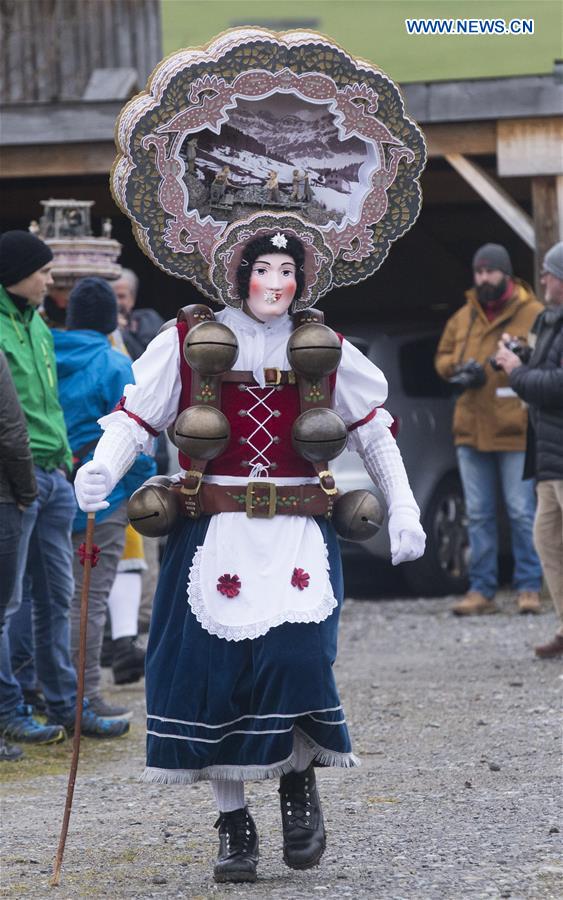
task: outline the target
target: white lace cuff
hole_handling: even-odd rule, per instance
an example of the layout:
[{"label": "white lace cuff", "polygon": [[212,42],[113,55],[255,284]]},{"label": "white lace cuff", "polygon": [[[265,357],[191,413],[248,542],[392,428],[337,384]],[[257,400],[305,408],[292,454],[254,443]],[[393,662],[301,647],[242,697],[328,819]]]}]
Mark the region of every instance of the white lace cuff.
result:
[{"label": "white lace cuff", "polygon": [[129,420],[122,413],[123,421],[114,421],[106,427],[102,436],[95,449],[93,461],[106,467],[109,472],[112,484],[108,494],[132,465],[142,448],[138,439],[129,425]]},{"label": "white lace cuff", "polygon": [[358,452],[364,463],[366,469],[374,483],[382,492],[385,498],[390,514],[400,508],[409,509],[419,518],[420,512],[409,484],[407,475],[398,446],[385,424],[378,422],[376,417],[350,434],[348,447]]}]

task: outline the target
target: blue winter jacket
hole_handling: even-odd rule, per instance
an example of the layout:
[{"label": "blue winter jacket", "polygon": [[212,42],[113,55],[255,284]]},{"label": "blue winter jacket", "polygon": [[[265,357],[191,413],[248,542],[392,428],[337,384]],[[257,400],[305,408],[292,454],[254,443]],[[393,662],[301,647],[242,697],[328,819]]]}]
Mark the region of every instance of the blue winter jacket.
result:
[{"label": "blue winter jacket", "polygon": [[[52,330],[57,366],[60,404],[63,410],[70,445],[74,455],[101,436],[102,431],[96,420],[112,411],[122,395],[125,385],[134,381],[131,360],[122,353],[112,348],[106,336],[96,331],[79,329],[68,331]],[[97,513],[97,520],[102,520],[129,498],[132,493],[148,478],[156,473],[156,465],[152,457],[141,454],[128,472],[118,483],[108,497],[109,507]],[[73,525],[73,531],[83,531],[86,527],[86,514],[78,509]],[[85,453],[80,455],[81,464],[92,458],[94,450],[93,446]]]}]

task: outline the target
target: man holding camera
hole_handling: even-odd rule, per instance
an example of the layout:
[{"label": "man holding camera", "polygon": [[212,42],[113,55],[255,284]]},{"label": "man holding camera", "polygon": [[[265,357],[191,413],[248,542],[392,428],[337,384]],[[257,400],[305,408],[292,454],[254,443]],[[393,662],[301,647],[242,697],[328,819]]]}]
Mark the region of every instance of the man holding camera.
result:
[{"label": "man holding camera", "polygon": [[504,333],[495,359],[509,377],[509,382],[519,397],[529,404],[530,416],[525,471],[525,477],[536,477],[538,503],[534,527],[534,539],[543,567],[547,583],[560,620],[560,627],[552,640],[535,648],[536,655],[541,658],[552,658],[563,656],[563,241],[550,248],[544,259],[541,278],[546,307],[534,324],[530,338],[531,354],[526,361],[506,347],[511,341],[511,334]]},{"label": "man holding camera", "polygon": [[468,519],[470,550],[469,574],[470,590],[451,610],[457,615],[472,615],[498,612],[494,599],[498,584],[498,547],[497,490],[500,485],[510,524],[514,569],[513,579],[519,611],[524,613],[540,612],[541,566],[533,545],[532,533],[535,507],[534,483],[530,480],[522,480],[526,440],[527,414],[525,407],[494,360],[502,333],[525,337],[542,309],[531,288],[523,281],[514,277],[510,258],[506,248],[497,244],[486,244],[477,250],[473,259],[474,287],[466,293],[466,304],[449,319],[440,340],[435,361],[436,368],[441,377],[453,384],[460,393],[455,406],[453,430]]}]

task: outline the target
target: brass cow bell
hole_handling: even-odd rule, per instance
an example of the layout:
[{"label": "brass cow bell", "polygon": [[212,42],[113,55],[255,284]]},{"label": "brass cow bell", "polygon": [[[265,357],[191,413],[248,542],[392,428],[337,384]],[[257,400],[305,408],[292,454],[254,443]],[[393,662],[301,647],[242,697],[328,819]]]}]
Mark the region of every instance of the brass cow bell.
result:
[{"label": "brass cow bell", "polygon": [[201,376],[217,376],[231,369],[235,363],[238,356],[238,341],[232,330],[226,326],[216,321],[201,322],[190,330],[184,340],[183,351],[186,363]]},{"label": "brass cow bell", "polygon": [[180,516],[180,500],[177,493],[169,489],[164,480],[171,483],[170,479],[164,479],[157,482],[158,476],[150,479],[134,492],[127,503],[127,512],[129,520],[134,529],[144,536],[151,537],[158,537],[168,534],[173,528]]},{"label": "brass cow bell", "polygon": [[310,379],[314,379],[326,376],[335,371],[340,363],[342,352],[341,343],[336,333],[328,327],[319,323],[310,323],[301,326],[294,330],[287,344],[287,356],[292,368],[299,374]]},{"label": "brass cow bell", "polygon": [[301,413],[295,421],[292,430],[292,442],[296,451],[306,459],[312,462],[320,462],[337,457],[346,447],[348,435],[346,425],[340,416],[332,410],[327,408],[316,408]]},{"label": "brass cow bell", "polygon": [[225,415],[219,410],[213,407],[199,405],[190,407],[181,412],[174,425],[173,441],[180,451],[191,458],[201,460],[211,460],[221,454],[226,448],[230,440],[230,425]]},{"label": "brass cow bell", "polygon": [[344,493],[336,501],[333,509],[332,520],[336,531],[342,538],[352,541],[364,541],[368,540],[377,534],[383,522],[385,513],[377,497],[369,491],[363,490],[355,490]]}]

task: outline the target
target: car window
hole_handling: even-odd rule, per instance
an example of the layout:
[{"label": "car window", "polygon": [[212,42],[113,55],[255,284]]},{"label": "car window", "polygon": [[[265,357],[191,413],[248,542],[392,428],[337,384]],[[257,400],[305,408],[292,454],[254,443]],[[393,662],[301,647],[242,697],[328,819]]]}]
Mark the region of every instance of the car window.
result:
[{"label": "car window", "polygon": [[406,342],[399,347],[399,366],[403,391],[406,396],[413,397],[447,397],[451,395],[450,386],[440,378],[434,367],[434,358],[440,335],[430,335]]}]

